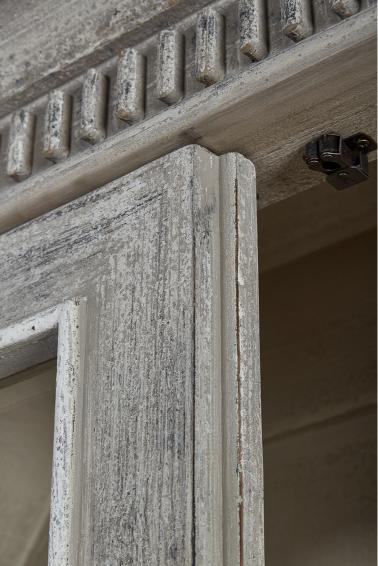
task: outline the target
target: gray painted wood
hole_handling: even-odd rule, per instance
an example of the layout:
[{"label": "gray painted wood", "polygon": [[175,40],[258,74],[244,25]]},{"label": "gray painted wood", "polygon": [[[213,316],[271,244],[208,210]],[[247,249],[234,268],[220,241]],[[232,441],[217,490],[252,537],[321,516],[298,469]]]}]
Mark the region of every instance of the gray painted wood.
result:
[{"label": "gray painted wood", "polygon": [[184,75],[184,59],[185,55],[184,36],[177,29],[168,29],[161,32],[159,36],[157,72],[157,97],[168,104],[172,104],[178,102],[183,95]]},{"label": "gray painted wood", "polygon": [[[74,565],[78,564],[81,510],[82,449],[83,383],[86,300],[76,298],[8,326],[4,325],[3,312],[0,321],[0,359],[0,376],[9,378],[10,372],[18,371],[57,356],[57,367],[55,401],[54,433],[49,532],[49,566]],[[46,353],[51,345],[49,338],[58,332],[58,345],[54,352],[50,351],[50,356],[46,359]],[[16,307],[13,303],[13,311],[19,315],[29,309],[30,305],[19,303]],[[1,284],[2,295],[7,295],[7,286],[2,279]]]},{"label": "gray painted wood", "polygon": [[116,103],[115,112],[117,117],[130,123],[133,123],[143,118],[144,114],[145,101],[144,99],[145,95],[144,91],[145,85],[145,57],[135,49],[130,48],[123,53],[118,62],[117,71],[116,98]]},{"label": "gray painted wood", "polygon": [[222,305],[222,350],[223,430],[224,469],[223,480],[224,522],[223,543],[225,564],[264,566],[263,530],[263,475],[261,419],[256,415],[261,415],[260,367],[259,348],[258,258],[256,226],[257,222],[255,169],[252,163],[237,154],[229,154],[221,158],[221,209]]},{"label": "gray painted wood", "polygon": [[[139,0],[109,0],[105,3],[98,0],[68,0],[62,3],[57,0],[23,0],[14,5],[13,0],[2,0],[2,16],[0,24],[0,116],[4,116],[56,88],[61,88],[63,83],[85,72],[91,67],[107,62],[126,48],[142,43],[146,46],[156,41],[159,33],[168,27],[186,28],[189,19],[193,24],[199,10],[210,4],[220,10],[227,22],[227,37],[232,55],[227,59],[235,73],[235,63],[242,62],[237,56],[238,45],[235,36],[239,0]],[[268,22],[270,43],[273,53],[291,44],[282,35],[279,1],[269,2]],[[318,32],[337,23],[338,17],[331,8],[331,2],[313,0],[312,5],[314,20],[314,31]],[[360,0],[360,6],[362,10],[375,4],[377,0]],[[253,0],[240,0],[257,8],[260,3]],[[350,6],[356,0],[349,0]]]},{"label": "gray painted wood", "polygon": [[[302,159],[303,145],[316,134],[331,129],[346,135],[361,130],[373,136],[376,110],[375,11],[371,9],[359,13],[335,26],[309,38],[285,52],[269,57],[219,84],[201,90],[191,97],[156,114],[131,128],[127,127],[105,140],[94,150],[90,148],[69,158],[66,163],[54,165],[39,172],[19,185],[9,184],[0,191],[0,230],[3,231],[60,205],[189,142],[200,140],[202,144],[218,154],[236,150],[253,160],[259,177],[259,206],[266,206],[319,183],[319,176],[307,169]],[[2,147],[7,147],[7,134]],[[47,160],[43,159],[44,167],[48,166]]]},{"label": "gray painted wood", "polygon": [[71,122],[72,99],[68,94],[60,90],[55,90],[50,93],[46,110],[45,119],[42,153],[44,157],[54,162],[67,158],[69,153]]},{"label": "gray painted wood", "polygon": [[105,138],[106,130],[106,107],[107,101],[108,79],[102,72],[92,68],[87,71],[83,85],[80,115],[80,120],[79,137],[93,144],[98,143]]},{"label": "gray painted wood", "polygon": [[221,312],[220,282],[221,268],[219,230],[219,159],[214,158],[199,161],[200,172],[199,179],[207,178],[205,190],[201,190],[195,179],[193,201],[196,229],[194,244],[194,252],[195,340],[194,362],[195,372],[194,395],[194,515],[195,564],[215,566],[223,563],[222,534],[222,440],[221,387],[221,352],[220,348]]},{"label": "gray painted wood", "polygon": [[[81,463],[81,511],[74,517],[78,556],[66,564],[117,565],[121,564],[183,566],[230,566],[237,562],[250,566],[262,565],[262,485],[257,326],[256,228],[253,167],[240,155],[218,158],[199,146],[189,146],[162,158],[79,199],[0,237],[0,290],[2,297],[0,324],[2,328],[74,296],[87,297],[87,321],[83,367],[83,416]],[[238,282],[224,284],[235,275],[224,260],[225,244],[236,253],[240,264]],[[238,344],[238,362],[226,365],[223,349],[227,343]],[[237,478],[233,461],[236,440],[235,423],[228,435],[228,423],[238,422],[239,440]],[[237,184],[237,208],[222,210]],[[228,382],[239,389],[238,406],[229,398]],[[231,553],[223,543],[226,531],[234,534]],[[238,312],[236,327],[227,323],[227,313]]]},{"label": "gray painted wood", "polygon": [[10,127],[7,166],[7,174],[17,180],[22,180],[26,178],[30,175],[32,168],[32,159],[34,142],[35,122],[35,116],[30,112],[22,110],[13,114]]},{"label": "gray painted wood", "polygon": [[217,10],[211,7],[204,10],[198,15],[196,30],[196,48],[195,61],[196,65],[195,72],[196,79],[206,85],[211,85],[221,80],[225,73],[225,39],[224,18]]},{"label": "gray painted wood", "polygon": [[265,0],[239,0],[239,7],[240,35],[240,51],[256,62],[264,58],[268,53],[267,40],[267,33],[266,10]]},{"label": "gray painted wood", "polygon": [[12,112],[22,105],[51,90],[60,86],[62,81],[66,81],[114,55],[121,50],[147,38],[160,31],[163,27],[174,24],[210,3],[210,0],[177,0],[173,2],[168,0],[109,0],[105,3],[101,0],[70,0],[63,3],[58,0],[30,0],[16,4],[11,0],[2,0],[2,16],[0,24],[0,116]]},{"label": "gray painted wood", "polygon": [[313,29],[311,5],[309,0],[281,0],[281,6],[283,29],[284,34],[294,41],[297,42],[302,40],[311,35]]},{"label": "gray painted wood", "polygon": [[[246,69],[252,62],[263,59],[269,52],[273,57],[286,51],[286,56],[290,57],[291,40],[282,34],[282,23],[279,2],[270,2],[268,7],[265,1],[255,0],[214,0],[210,12],[219,15],[225,34],[216,33],[215,18],[208,18],[208,31],[203,35],[204,26],[196,32],[196,13],[186,19],[184,6],[177,3],[177,9],[184,18],[175,24],[168,19],[165,24],[162,32],[135,42],[132,34],[126,38],[117,53],[110,48],[105,60],[98,44],[87,44],[88,54],[100,77],[102,73],[109,78],[112,86],[104,100],[107,117],[106,137],[110,137],[127,126],[113,116],[117,92],[113,85],[119,55],[124,48],[131,47],[145,56],[147,71],[144,87],[145,110],[143,120],[161,113],[166,108],[159,97],[160,79],[165,83],[165,88],[171,89],[173,82],[180,77],[186,85],[183,93],[180,88],[180,96],[187,98],[200,91],[202,87],[195,78],[195,46],[203,45],[209,64],[215,63],[212,55],[222,54],[215,47],[217,43],[216,38],[224,39],[225,77],[231,77]],[[66,76],[65,72],[70,63],[62,56],[53,72],[59,70],[60,83],[59,89],[72,97],[74,113],[71,128],[71,141],[70,154],[75,155],[89,147],[80,141],[84,138],[80,134],[82,126],[79,105],[90,110],[92,103],[83,105],[87,86],[92,87],[86,71],[80,75]],[[42,89],[35,96],[35,100],[23,109],[34,111],[37,121],[37,132],[33,162],[33,175],[53,166],[44,159],[40,139],[42,135],[40,124],[49,103]],[[330,2],[315,0],[312,4],[313,33],[317,34],[340,22],[340,16],[333,10]],[[0,149],[0,187],[12,186],[13,182],[6,174],[6,169],[2,164],[7,145],[10,119],[9,114],[0,120],[0,135],[2,142]],[[352,3],[334,6],[343,14],[350,16]],[[185,57],[180,57],[180,40],[175,50],[175,36],[184,40],[186,49]],[[32,4],[39,0],[28,0],[25,6],[25,14],[34,15]],[[173,85],[174,90],[166,96],[172,100],[178,98],[177,85]],[[345,35],[349,38],[350,30],[346,28],[344,36],[340,39],[336,34],[334,39],[345,45]],[[361,0],[360,7],[363,12],[374,0]],[[112,29],[104,28],[100,34],[105,39],[112,35]],[[85,14],[78,14],[78,20],[84,29],[87,21]],[[161,73],[161,53],[165,53],[165,72]],[[38,16],[44,19],[42,9],[33,24],[31,32],[38,26]],[[50,27],[47,26],[43,34],[48,44]],[[19,79],[19,85],[24,84],[25,103],[29,101],[26,96],[27,86]],[[2,5],[5,22],[9,16],[6,7]],[[162,51],[162,37],[169,39]],[[94,5],[90,15],[95,20],[96,10]],[[36,60],[42,60],[44,55],[41,49]],[[124,7],[123,3],[115,12],[119,13]],[[13,61],[14,53],[10,53],[9,62]],[[84,139],[93,143],[87,134]],[[298,25],[302,27],[300,12]],[[31,71],[28,63],[28,77]],[[287,3],[290,12],[292,5]],[[55,0],[49,0],[50,6]],[[362,73],[358,76],[362,82]],[[94,23],[91,19],[91,30]],[[336,68],[334,75],[339,73]],[[284,69],[282,75],[286,77]]]}]

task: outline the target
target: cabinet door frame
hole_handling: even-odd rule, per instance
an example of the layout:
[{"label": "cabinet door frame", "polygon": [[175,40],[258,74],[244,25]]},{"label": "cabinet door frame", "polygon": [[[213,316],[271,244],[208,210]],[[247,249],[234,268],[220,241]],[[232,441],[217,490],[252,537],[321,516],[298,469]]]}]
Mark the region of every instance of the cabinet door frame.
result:
[{"label": "cabinet door frame", "polygon": [[81,460],[81,428],[83,413],[82,398],[85,322],[85,300],[76,298],[0,330],[0,379],[9,377],[16,373],[53,357],[57,357],[56,390],[52,476],[49,530],[49,564],[77,564],[78,533],[80,528]]},{"label": "cabinet door frame", "polygon": [[[259,361],[257,235],[255,171],[251,162],[236,153],[218,157],[198,146],[187,146],[0,237],[0,257],[5,267],[0,280],[0,289],[5,299],[0,321],[0,352],[8,364],[7,374],[15,368],[13,350],[28,352],[18,360],[36,363],[52,357],[58,328],[58,385],[53,472],[53,506],[50,529],[49,566],[88,564],[115,564],[124,559],[141,565],[153,550],[157,564],[191,565],[194,555],[198,566],[240,565],[261,566],[264,561],[263,538],[263,484]],[[142,500],[148,503],[146,525],[141,514],[131,526],[122,500],[126,485],[131,486],[127,468],[138,458],[131,445],[125,460],[127,427],[138,432],[138,450],[146,446],[154,474],[146,469],[140,492],[129,497],[130,507]],[[150,407],[155,424],[145,424],[143,387],[147,390],[154,378],[161,381],[156,393],[158,408]],[[155,428],[164,420],[165,464],[159,467],[160,439],[149,440]],[[144,360],[150,357],[152,332],[159,346],[159,365],[144,366]],[[72,432],[62,457],[59,442],[67,422]],[[155,492],[149,482],[156,476],[162,481]],[[173,519],[164,532],[161,523],[167,514]],[[140,386],[140,406],[131,399]],[[185,443],[174,449],[176,432]],[[127,536],[134,542],[126,548],[121,536]],[[149,313],[157,302],[157,319]],[[156,262],[156,274],[145,273]],[[132,419],[124,409],[137,410]],[[67,408],[63,416],[58,403]],[[152,381],[144,377],[151,370]],[[66,468],[60,459],[71,462]],[[136,328],[127,327],[131,319]]]}]

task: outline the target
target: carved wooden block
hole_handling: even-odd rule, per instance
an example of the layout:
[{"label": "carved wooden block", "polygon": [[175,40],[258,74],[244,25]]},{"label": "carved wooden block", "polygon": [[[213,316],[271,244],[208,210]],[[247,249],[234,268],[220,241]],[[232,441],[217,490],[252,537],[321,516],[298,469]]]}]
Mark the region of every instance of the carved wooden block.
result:
[{"label": "carved wooden block", "polygon": [[50,93],[46,110],[43,139],[43,146],[42,153],[48,159],[55,162],[66,158],[69,153],[71,118],[71,108],[72,104],[71,97],[63,91],[55,90]]},{"label": "carved wooden block", "polygon": [[282,19],[283,31],[289,38],[296,42],[300,41],[311,35],[313,28],[312,22],[311,5],[309,0],[281,0]]},{"label": "carved wooden block", "polygon": [[255,61],[263,59],[268,54],[267,43],[267,30],[266,17],[265,0],[240,0],[239,5],[240,39],[240,51]]},{"label": "carved wooden block", "polygon": [[32,160],[34,139],[35,117],[31,112],[22,110],[13,114],[10,126],[9,140],[7,162],[7,174],[17,180],[22,180],[26,178],[30,175],[32,167]]},{"label": "carved wooden block", "polygon": [[119,58],[117,69],[116,102],[116,107],[115,112],[117,117],[130,123],[133,123],[142,119],[144,115],[145,79],[145,61],[143,56],[137,50],[129,48]]},{"label": "carved wooden block", "polygon": [[108,85],[107,77],[102,73],[95,69],[89,69],[85,77],[82,91],[82,95],[80,119],[80,127],[79,134],[81,138],[93,144],[98,143],[104,139],[106,134],[107,89]]},{"label": "carved wooden block", "polygon": [[161,31],[159,38],[158,54],[157,77],[157,90],[158,98],[169,104],[177,103],[183,95],[184,69],[185,62],[184,59],[184,38],[181,33],[173,29]]},{"label": "carved wooden block", "polygon": [[223,78],[225,71],[224,36],[224,21],[222,15],[212,8],[207,8],[198,15],[196,31],[196,68],[195,73],[197,80],[207,85],[213,84],[219,81]]}]

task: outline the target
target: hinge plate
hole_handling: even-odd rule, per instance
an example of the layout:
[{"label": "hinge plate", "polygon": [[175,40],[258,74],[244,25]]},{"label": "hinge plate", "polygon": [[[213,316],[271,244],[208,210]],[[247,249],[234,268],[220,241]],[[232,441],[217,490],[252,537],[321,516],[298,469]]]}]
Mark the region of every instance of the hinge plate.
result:
[{"label": "hinge plate", "polygon": [[365,181],[369,177],[368,162],[368,153],[376,149],[378,144],[369,136],[363,133],[358,133],[346,138],[342,138],[339,134],[331,133],[321,135],[321,136],[307,144],[305,149],[304,160],[310,169],[325,174],[329,182],[337,189],[341,190]]}]

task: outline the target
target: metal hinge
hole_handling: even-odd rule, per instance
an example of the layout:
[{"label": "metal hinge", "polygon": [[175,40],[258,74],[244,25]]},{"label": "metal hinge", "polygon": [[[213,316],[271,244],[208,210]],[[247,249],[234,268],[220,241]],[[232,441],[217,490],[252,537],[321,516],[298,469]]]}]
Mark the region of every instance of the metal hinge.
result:
[{"label": "metal hinge", "polygon": [[362,182],[366,180],[369,176],[368,165],[368,153],[376,149],[377,145],[371,137],[363,133],[358,133],[344,139],[340,135],[333,133],[323,135],[307,144],[305,150],[304,159],[310,169],[326,174],[328,181],[336,188],[341,190]]}]

